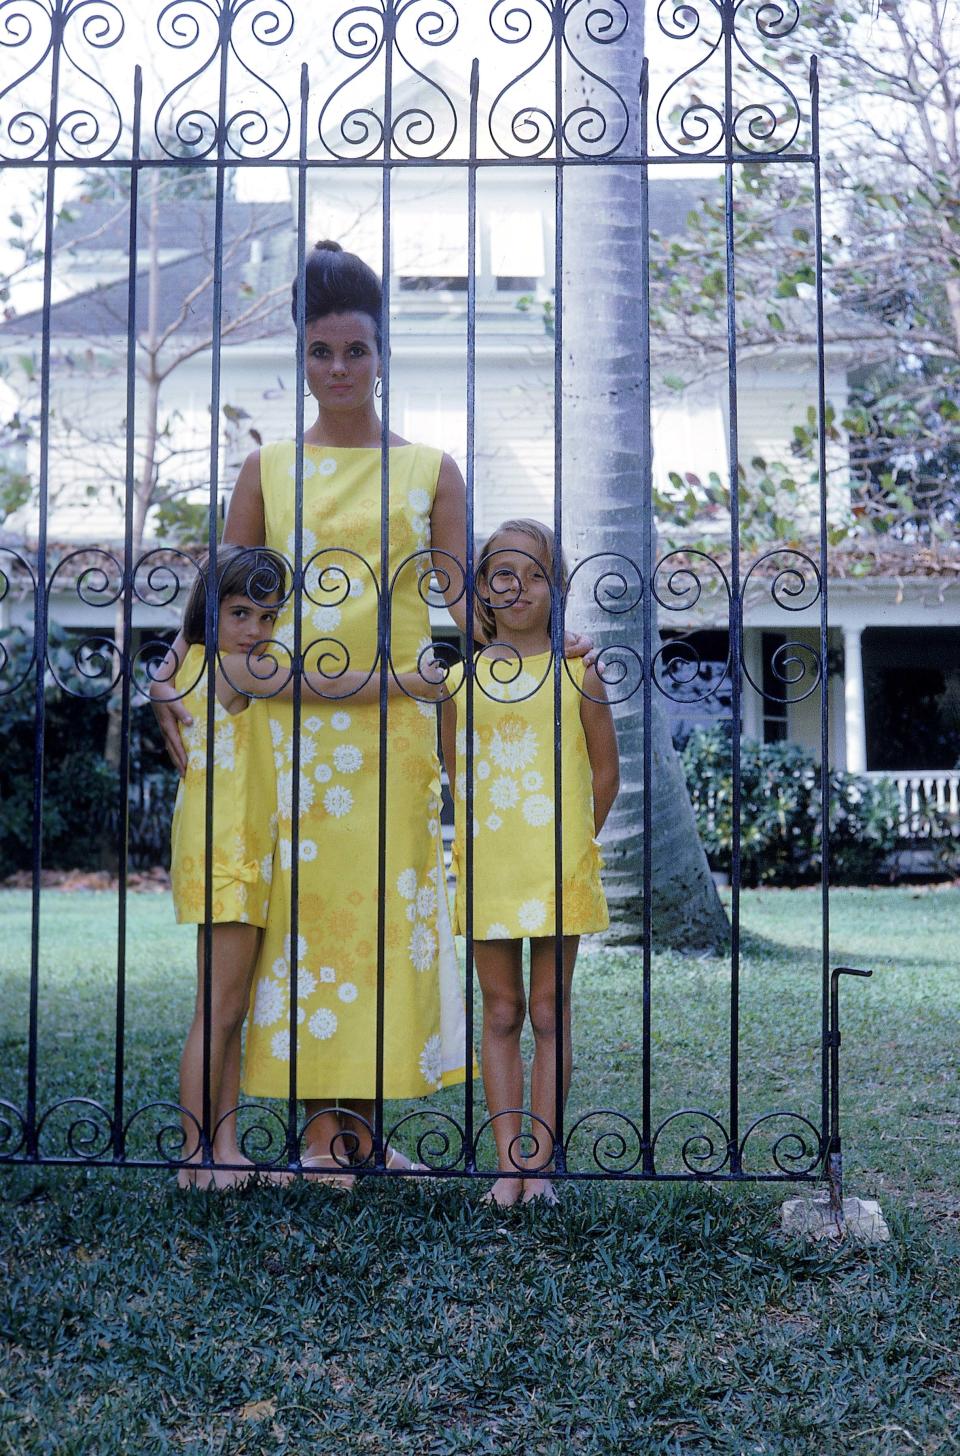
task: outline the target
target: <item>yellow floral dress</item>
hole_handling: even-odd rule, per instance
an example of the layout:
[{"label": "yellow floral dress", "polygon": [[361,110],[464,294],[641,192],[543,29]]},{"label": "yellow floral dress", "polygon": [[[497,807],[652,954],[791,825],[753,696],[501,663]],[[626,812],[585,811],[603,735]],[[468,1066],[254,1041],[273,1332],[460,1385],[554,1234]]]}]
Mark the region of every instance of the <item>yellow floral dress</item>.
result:
[{"label": "yellow floral dress", "polygon": [[[266,926],[276,833],[276,803],[265,704],[254,700],[242,712],[231,714],[215,699],[213,755],[213,812],[212,919],[214,923],[244,923]],[[190,646],[175,681],[193,721],[182,730],[188,761],[186,776],[179,783],[172,824],[171,877],[176,918],[181,924],[205,922],[205,851],[207,760],[207,669],[203,646]]]},{"label": "yellow floral dress", "polygon": [[[379,771],[380,706],[338,697],[332,682],[330,701],[303,700],[300,730],[297,1059],[298,1096],[312,1098],[371,1098],[376,1088]],[[463,1007],[442,864],[436,705],[391,695],[387,712],[385,928],[384,1091],[388,1098],[417,1097],[465,1079]],[[381,451],[377,448],[304,447],[302,553],[305,575],[300,641],[308,668],[342,666],[370,671],[376,659],[380,562]],[[293,704],[268,701],[279,811],[279,836],[268,922],[252,993],[243,1086],[252,1096],[287,1096],[291,1026],[290,1008]],[[429,617],[418,579],[429,563],[430,519],[442,453],[410,444],[390,450],[389,569],[392,590],[390,643],[394,669],[409,672],[430,640]],[[260,459],[266,546],[295,560],[295,446],[289,441],[263,448]],[[294,627],[292,600],[278,618],[275,636],[292,648]]]},{"label": "yellow floral dress", "polygon": [[[517,673],[517,663],[478,657],[473,697],[474,711],[473,933],[476,940],[548,936],[556,933],[554,750],[554,680],[551,654],[528,655]],[[604,930],[610,922],[600,878],[602,862],[594,831],[592,776],[580,714],[584,662],[575,658],[561,667],[563,934],[574,935]],[[463,935],[466,929],[466,686],[461,673],[450,677],[457,710],[454,867],[456,874],[455,931]]]}]

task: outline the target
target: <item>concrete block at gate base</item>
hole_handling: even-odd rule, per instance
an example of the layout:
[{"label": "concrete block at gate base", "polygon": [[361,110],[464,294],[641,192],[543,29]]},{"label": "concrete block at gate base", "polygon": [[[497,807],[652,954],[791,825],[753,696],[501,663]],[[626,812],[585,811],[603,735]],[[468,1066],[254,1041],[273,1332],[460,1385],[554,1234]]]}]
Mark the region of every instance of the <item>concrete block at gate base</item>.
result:
[{"label": "concrete block at gate base", "polygon": [[840,1220],[831,1209],[828,1194],[824,1193],[819,1195],[793,1198],[785,1201],[781,1210],[781,1225],[784,1232],[814,1238],[848,1238],[865,1243],[881,1243],[890,1240],[890,1231],[884,1219],[878,1202],[854,1197],[843,1198],[843,1216]]}]

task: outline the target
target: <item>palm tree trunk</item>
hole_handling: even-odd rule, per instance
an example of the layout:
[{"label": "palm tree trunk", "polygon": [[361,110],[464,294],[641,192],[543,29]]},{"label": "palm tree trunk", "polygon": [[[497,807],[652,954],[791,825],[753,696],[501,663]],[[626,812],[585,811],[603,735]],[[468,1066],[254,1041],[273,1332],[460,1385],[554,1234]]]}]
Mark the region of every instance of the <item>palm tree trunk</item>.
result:
[{"label": "palm tree trunk", "polygon": [[[642,500],[650,488],[650,461],[644,459],[645,362],[641,326],[641,169],[608,165],[568,167],[564,181],[563,252],[563,491],[565,539],[576,559],[598,552],[629,558],[643,573]],[[644,733],[651,735],[652,924],[655,941],[685,950],[719,945],[727,938],[727,923],[697,832],[681,764],[672,744],[669,721],[660,691],[654,686],[649,724],[644,724],[642,690],[614,706],[621,756],[621,790],[604,834],[606,886],[611,915],[610,942],[637,943],[641,936],[643,875]],[[628,0],[629,22],[624,36],[610,45],[593,44],[581,34],[567,33],[574,55],[583,55],[600,82],[569,65],[565,89],[565,113],[593,105],[608,116],[608,140],[616,133],[619,95],[631,116],[626,148],[638,151],[640,74],[643,49],[643,0]],[[626,641],[642,656],[639,613],[630,613],[627,638],[622,623],[594,603],[581,611],[584,594],[577,596],[577,616],[601,647]],[[651,656],[661,643],[655,620]]]}]

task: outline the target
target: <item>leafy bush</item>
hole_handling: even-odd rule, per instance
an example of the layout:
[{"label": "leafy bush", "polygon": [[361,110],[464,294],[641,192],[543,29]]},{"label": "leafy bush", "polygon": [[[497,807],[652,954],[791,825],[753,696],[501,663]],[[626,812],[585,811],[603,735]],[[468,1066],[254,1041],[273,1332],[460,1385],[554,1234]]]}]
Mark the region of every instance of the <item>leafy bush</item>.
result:
[{"label": "leafy bush", "polygon": [[[794,743],[763,744],[745,739],[741,743],[741,878],[744,885],[805,883],[818,878],[821,861],[821,806],[820,773],[812,753]],[[829,775],[830,876],[833,883],[868,883],[882,874],[885,859],[895,846],[899,806],[895,787],[889,780],[869,780],[836,770]],[[692,733],[683,751],[682,760],[702,842],[712,868],[730,873],[732,860],[733,818],[731,747],[729,732],[720,726]]]},{"label": "leafy bush", "polygon": [[[62,690],[49,672],[45,686],[43,833],[43,866],[55,869],[98,869],[115,849],[119,811],[116,774],[103,760],[108,718],[106,697],[74,696]],[[30,664],[32,644],[19,630],[0,638],[0,737],[5,749],[0,764],[0,878],[32,864],[35,695],[35,676]],[[130,774],[130,867],[146,868],[165,861],[176,776],[166,767],[152,713],[139,709],[133,716]],[[61,680],[78,681],[74,652],[76,641],[58,629],[51,629],[47,650]],[[26,673],[21,686],[9,690]]]}]

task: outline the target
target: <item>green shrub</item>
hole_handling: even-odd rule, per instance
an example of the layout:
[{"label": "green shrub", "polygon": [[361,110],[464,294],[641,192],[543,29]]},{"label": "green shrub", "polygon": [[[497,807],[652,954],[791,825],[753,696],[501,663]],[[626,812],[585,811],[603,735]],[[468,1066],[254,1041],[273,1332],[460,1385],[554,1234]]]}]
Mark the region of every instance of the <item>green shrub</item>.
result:
[{"label": "green shrub", "polygon": [[[43,867],[55,869],[100,869],[115,853],[119,808],[116,773],[103,760],[107,729],[107,697],[75,696],[62,690],[48,671],[45,689],[43,808]],[[5,747],[0,763],[0,878],[32,866],[32,848],[35,723],[35,672],[30,668],[31,642],[19,631],[0,637],[0,739]],[[133,714],[130,778],[130,868],[146,868],[166,861],[169,819],[177,776],[165,765],[152,713],[142,708]],[[73,655],[77,641],[54,627],[47,649],[61,679],[78,681]],[[139,810],[144,788],[148,790],[148,812]],[[21,686],[9,690],[26,673]]]},{"label": "green shrub", "polygon": [[[795,743],[762,744],[752,740],[741,741],[741,879],[745,885],[806,883],[819,877],[821,860],[821,775],[812,754]],[[889,781],[864,779],[836,770],[829,775],[830,879],[835,883],[867,883],[882,875],[885,859],[894,848],[899,808],[895,786]],[[732,864],[733,816],[731,749],[729,734],[722,726],[692,733],[683,751],[682,760],[702,842],[712,868],[729,873]]]}]

